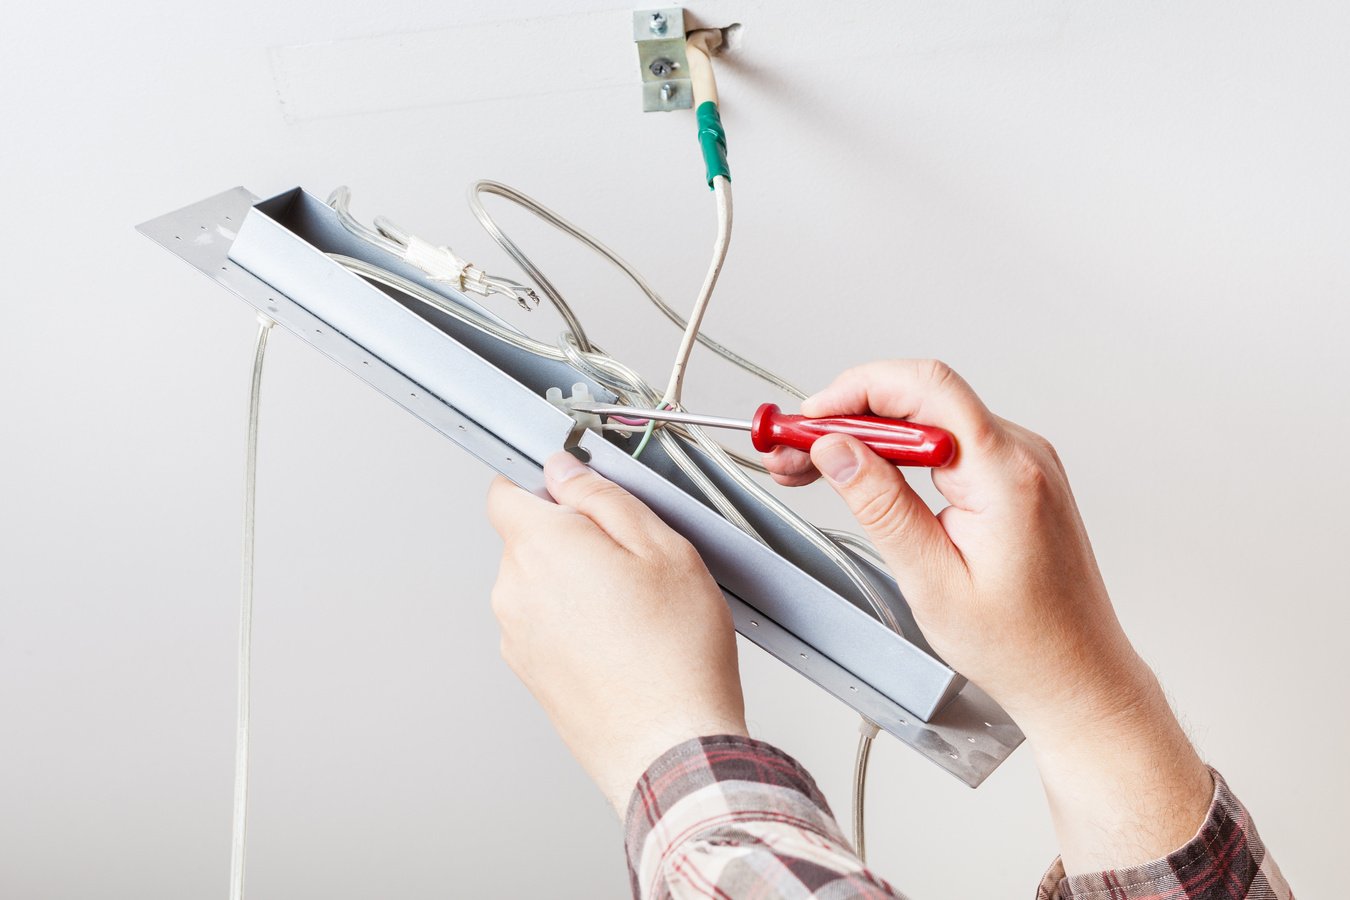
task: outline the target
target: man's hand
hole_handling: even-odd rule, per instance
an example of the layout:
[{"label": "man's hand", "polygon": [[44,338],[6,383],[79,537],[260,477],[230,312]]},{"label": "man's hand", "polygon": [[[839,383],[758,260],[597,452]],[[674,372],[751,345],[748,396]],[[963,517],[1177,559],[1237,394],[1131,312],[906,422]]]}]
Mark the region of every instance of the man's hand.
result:
[{"label": "man's hand", "polygon": [[502,628],[502,655],[547,712],[561,736],[622,817],[633,786],[648,765],[669,748],[689,738],[717,734],[746,735],[734,632],[728,605],[693,547],[635,498],[563,452],[547,460],[544,473],[556,506],[497,478],[489,493],[487,513],[506,544],[491,603]]},{"label": "man's hand", "polygon": [[944,427],[958,439],[958,457],[951,466],[932,471],[933,482],[950,505],[935,516],[894,465],[879,458],[854,438],[835,434],[815,442],[810,454],[779,447],[764,461],[780,484],[806,484],[822,473],[848,505],[892,569],[926,638],[947,662],[989,692],[1021,724],[1037,754],[1069,873],[1116,867],[1153,860],[1184,844],[1203,819],[1213,790],[1210,776],[1180,729],[1152,673],[1133,650],[1114,613],[1060,460],[1046,440],[991,413],[963,380],[948,367],[935,361],[899,361],[869,364],[843,373],[832,385],[801,404],[806,416],[870,413]]},{"label": "man's hand", "polygon": [[869,413],[941,426],[958,438],[958,456],[951,465],[931,471],[934,484],[951,505],[935,517],[895,465],[880,459],[854,438],[837,434],[817,441],[810,454],[780,447],[764,460],[780,484],[804,484],[822,472],[839,493],[891,567],[926,638],[948,663],[984,688],[1022,723],[1030,724],[1042,714],[1054,716],[1088,698],[1099,702],[1118,688],[1123,668],[1131,672],[1138,664],[1114,613],[1059,460],[1047,440],[993,415],[960,377],[940,362],[894,360],[851,369],[801,405],[804,416]]}]

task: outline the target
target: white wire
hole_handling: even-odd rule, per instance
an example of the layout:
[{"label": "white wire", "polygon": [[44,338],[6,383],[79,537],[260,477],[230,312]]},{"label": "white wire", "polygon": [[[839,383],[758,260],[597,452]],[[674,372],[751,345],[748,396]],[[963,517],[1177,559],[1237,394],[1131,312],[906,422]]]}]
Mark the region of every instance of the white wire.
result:
[{"label": "white wire", "polygon": [[238,658],[237,713],[231,855],[230,900],[243,900],[244,883],[247,810],[251,669],[251,637],[255,552],[255,518],[257,455],[262,375],[268,337],[273,324],[270,319],[260,318],[256,337],[249,398],[245,471]]},{"label": "white wire", "polygon": [[[473,212],[490,236],[527,272],[543,273],[504,232],[484,207],[481,194],[490,193],[512,202],[581,243],[620,270],[666,318],[679,328],[686,329],[689,322],[664,300],[640,272],[608,246],[532,198],[507,185],[485,180],[475,183],[469,190],[469,202]],[[797,399],[805,399],[806,393],[789,381],[733,351],[699,329],[696,338],[698,342],[741,369]],[[544,278],[549,288],[540,287],[555,305],[562,299],[553,285]],[[356,228],[381,236],[358,223]]]},{"label": "white wire", "polygon": [[671,372],[667,387],[662,397],[662,405],[679,406],[681,398],[686,367],[712,295],[724,264],[729,246],[733,221],[733,208],[731,186],[728,178],[718,175],[713,178],[713,191],[716,199],[717,217],[717,230],[712,259],[694,306],[689,317]]},{"label": "white wire", "polygon": [[853,839],[855,851],[861,861],[866,864],[865,821],[865,807],[866,781],[873,740],[879,732],[879,727],[865,716],[860,720],[859,739],[855,759],[853,782],[853,804],[852,815]]},{"label": "white wire", "polygon": [[[623,402],[651,406],[655,392],[634,370],[595,346],[589,352],[581,348],[573,330],[564,332],[555,348],[485,318],[413,282],[368,263],[332,253],[331,257],[359,275],[406,293],[474,327],[532,353],[569,362],[619,394]],[[899,625],[892,610],[853,558],[831,539],[751,478],[722,447],[701,429],[686,426],[679,433],[700,447],[710,460],[761,504],[774,512],[789,526],[839,568],[862,595],[882,623],[899,633]],[[662,443],[674,462],[686,474],[719,512],[757,540],[764,541],[730,500],[698,471],[697,464],[684,453],[677,442]],[[536,203],[505,185],[491,183],[493,193]],[[572,227],[554,213],[540,206],[546,221]],[[602,247],[597,240],[584,235],[587,246]]]}]

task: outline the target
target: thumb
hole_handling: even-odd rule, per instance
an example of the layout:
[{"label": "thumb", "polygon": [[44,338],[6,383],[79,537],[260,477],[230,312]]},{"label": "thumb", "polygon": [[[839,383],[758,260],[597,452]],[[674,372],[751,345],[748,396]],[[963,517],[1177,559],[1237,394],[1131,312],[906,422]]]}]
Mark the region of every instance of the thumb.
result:
[{"label": "thumb", "polygon": [[847,504],[855,517],[892,569],[903,590],[919,592],[941,574],[933,567],[946,568],[956,556],[955,549],[935,515],[908,484],[900,470],[893,464],[879,457],[855,438],[840,433],[819,438],[811,448],[811,461]]},{"label": "thumb", "polygon": [[568,453],[558,452],[545,461],[544,472],[549,494],[561,505],[570,508],[590,519],[618,543],[631,550],[639,548],[657,531],[666,529],[664,523],[643,503],[623,488],[600,475]]}]

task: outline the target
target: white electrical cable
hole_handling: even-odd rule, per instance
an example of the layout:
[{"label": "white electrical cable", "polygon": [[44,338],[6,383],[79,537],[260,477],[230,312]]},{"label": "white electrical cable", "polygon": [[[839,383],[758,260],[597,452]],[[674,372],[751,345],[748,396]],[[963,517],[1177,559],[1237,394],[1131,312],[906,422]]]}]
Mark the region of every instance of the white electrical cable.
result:
[{"label": "white electrical cable", "polygon": [[242,900],[244,887],[248,784],[252,614],[254,581],[256,481],[261,385],[267,342],[273,321],[260,317],[256,336],[248,407],[245,469],[238,658],[237,713],[231,855],[230,900]]},{"label": "white electrical cable", "polygon": [[[512,202],[586,246],[620,270],[665,317],[681,329],[687,329],[688,322],[658,294],[641,273],[609,247],[561,216],[514,188],[493,181],[479,181],[470,188],[469,203],[476,217],[498,244],[527,272],[539,272],[538,268],[502,230],[485,208],[481,195],[487,192]],[[796,399],[805,399],[806,392],[780,376],[733,351],[700,330],[696,337],[698,342],[733,364]],[[562,300],[556,289],[545,279],[549,286],[544,292],[553,291],[550,299],[555,305]],[[370,230],[354,222],[353,234]]]},{"label": "white electrical cable", "polygon": [[[562,358],[620,395],[621,402],[642,406],[664,403],[678,404],[688,360],[695,341],[704,344],[736,365],[799,398],[806,395],[791,384],[701,334],[701,324],[726,255],[732,221],[730,184],[719,175],[713,185],[718,204],[718,233],[712,261],[689,320],[684,320],[652,290],[644,278],[609,248],[524,194],[494,182],[479,182],[470,191],[470,203],[479,221],[550,299],[569,326],[554,348],[475,314],[463,307],[383,270],[352,258],[334,257],[365,278],[406,293],[515,346],[554,359]],[[624,271],[665,316],[685,329],[663,400],[655,402],[653,389],[631,369],[588,342],[577,317],[544,275],[502,231],[482,206],[480,193],[491,193],[509,199],[583,243]],[[760,541],[764,540],[677,441],[677,436],[698,446],[710,463],[723,471],[758,502],[769,509],[837,566],[866,599],[879,619],[895,632],[901,631],[895,615],[845,545],[881,563],[878,553],[866,540],[847,532],[823,531],[806,521],[745,474],[742,466],[765,470],[748,457],[723,447],[696,426],[669,426],[656,432],[665,453],[723,516]],[[879,728],[863,717],[853,776],[853,835],[859,857],[865,861],[865,787],[872,743]]]},{"label": "white electrical cable", "polygon": [[[550,346],[475,314],[466,307],[431,292],[414,283],[378,267],[352,258],[330,253],[331,257],[361,276],[406,293],[470,325],[532,353],[569,362],[619,394],[624,403],[651,406],[653,390],[632,369],[597,348],[582,350],[573,330],[565,331],[557,347]],[[899,633],[899,625],[892,610],[853,558],[836,543],[752,479],[721,446],[700,429],[686,426],[680,433],[704,451],[708,458],[761,504],[770,509],[839,568],[862,595],[882,623]],[[764,541],[743,516],[715,486],[690,476],[703,494],[722,515],[759,540]],[[492,192],[525,204],[544,219],[573,233],[570,223],[506,185],[479,182],[492,185]],[[611,259],[613,253],[582,231],[575,236]],[[687,475],[696,464],[682,453],[671,458]],[[541,287],[552,300],[554,289]],[[662,446],[678,450],[678,443]],[[510,241],[515,253],[524,254]]]},{"label": "white electrical cable", "polygon": [[880,729],[876,724],[864,716],[860,718],[859,739],[855,761],[853,780],[853,804],[852,815],[853,839],[855,851],[862,862],[866,864],[865,827],[865,802],[866,780],[872,744]]},{"label": "white electrical cable", "polygon": [[672,369],[669,381],[662,399],[662,405],[679,406],[681,398],[686,367],[708,306],[725,261],[729,245],[733,220],[733,207],[730,180],[718,174],[713,180],[713,191],[716,199],[717,217],[717,233],[714,245],[713,256],[693,309],[690,314]]}]

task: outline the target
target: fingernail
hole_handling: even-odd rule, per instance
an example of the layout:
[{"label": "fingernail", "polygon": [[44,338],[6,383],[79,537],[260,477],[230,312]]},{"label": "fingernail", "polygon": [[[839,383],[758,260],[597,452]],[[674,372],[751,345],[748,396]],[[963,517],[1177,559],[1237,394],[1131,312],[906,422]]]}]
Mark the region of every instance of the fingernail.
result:
[{"label": "fingernail", "polygon": [[554,483],[562,483],[587,471],[587,467],[573,456],[565,451],[552,455],[546,462],[544,468],[546,479]]},{"label": "fingernail", "polygon": [[813,460],[820,471],[831,481],[837,484],[847,482],[857,471],[860,465],[859,460],[852,447],[845,441],[836,440],[823,445],[813,456]]}]

